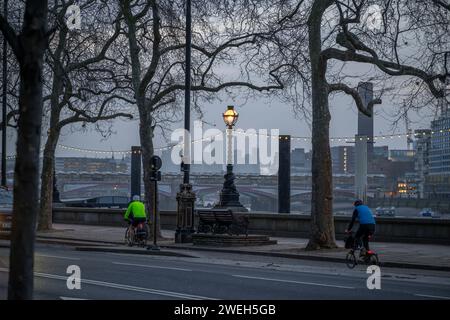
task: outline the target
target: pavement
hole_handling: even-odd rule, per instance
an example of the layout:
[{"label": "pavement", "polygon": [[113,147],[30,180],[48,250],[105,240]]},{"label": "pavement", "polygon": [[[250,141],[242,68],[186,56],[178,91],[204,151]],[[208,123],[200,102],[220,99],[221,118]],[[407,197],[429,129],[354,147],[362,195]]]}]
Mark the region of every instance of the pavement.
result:
[{"label": "pavement", "polygon": [[[180,251],[185,249],[186,255],[189,251],[206,251],[285,258],[337,262],[344,262],[347,250],[343,248],[343,241],[337,241],[340,248],[327,250],[313,251],[305,251],[308,239],[272,237],[270,238],[277,240],[277,244],[272,245],[245,247],[219,247],[197,246],[190,244],[174,244],[174,231],[162,230],[162,239],[157,241],[162,251],[158,252],[141,248],[129,248],[124,245],[124,238],[125,228],[81,225],[54,224],[54,230],[45,233],[39,232],[37,236],[38,242],[44,243],[76,246],[76,250],[85,251],[149,254],[184,256]],[[426,244],[398,243],[372,242],[371,249],[377,252],[382,266],[387,267],[445,271],[450,271],[450,246]]]}]

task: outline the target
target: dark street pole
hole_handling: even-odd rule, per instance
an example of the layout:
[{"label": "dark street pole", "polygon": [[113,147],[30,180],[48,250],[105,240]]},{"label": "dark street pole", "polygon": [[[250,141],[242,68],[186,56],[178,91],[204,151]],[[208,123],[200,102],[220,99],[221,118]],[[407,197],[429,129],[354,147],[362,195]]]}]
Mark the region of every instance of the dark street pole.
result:
[{"label": "dark street pole", "polygon": [[158,183],[156,179],[154,182],[154,190],[153,195],[154,193],[153,206],[153,246],[150,248],[153,250],[160,250],[158,245],[157,244],[157,222],[158,202]]},{"label": "dark street pole", "polygon": [[[191,25],[192,21],[191,14],[191,0],[187,0],[186,3],[186,43],[185,82],[185,102],[184,123],[185,135],[190,132],[190,111],[191,89],[191,50],[192,34]],[[183,169],[184,173],[183,183],[188,185],[190,178],[190,161],[185,161]],[[184,155],[185,159],[190,159],[190,139],[188,139],[188,136],[185,136],[184,149]]]},{"label": "dark street pole", "polygon": [[190,164],[191,160],[190,151],[190,111],[191,89],[191,53],[192,31],[191,4],[191,0],[186,0],[186,31],[185,72],[185,98],[184,127],[185,131],[184,142],[184,150],[182,167],[183,173],[183,182],[180,186],[180,190],[177,194],[177,226],[175,234],[175,243],[188,243],[192,242],[192,235],[195,231],[194,224],[194,216],[195,194],[190,183]]},{"label": "dark street pole", "polygon": [[[7,114],[7,42],[5,37],[3,35],[3,88],[2,111],[2,149],[1,172],[1,185],[6,187],[7,183],[6,176],[6,146]],[[8,1],[4,0],[4,19],[7,20],[8,6]]]},{"label": "dark street pole", "polygon": [[290,186],[291,182],[290,180],[291,172],[291,163],[290,159],[291,155],[291,135],[279,135],[279,159],[278,182],[278,213],[290,213],[290,206],[291,190]]},{"label": "dark street pole", "polygon": [[130,196],[130,200],[136,195],[141,196],[141,176],[142,154],[142,150],[140,146],[132,146],[131,149],[131,181]]}]

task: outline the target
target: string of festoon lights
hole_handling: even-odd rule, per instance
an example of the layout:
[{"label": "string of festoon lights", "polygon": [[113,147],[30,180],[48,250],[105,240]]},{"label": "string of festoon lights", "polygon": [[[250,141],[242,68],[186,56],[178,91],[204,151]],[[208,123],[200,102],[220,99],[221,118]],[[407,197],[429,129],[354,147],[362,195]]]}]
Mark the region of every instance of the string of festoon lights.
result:
[{"label": "string of festoon lights", "polygon": [[[58,144],[57,147],[63,150],[68,151],[99,155],[108,155],[112,154],[123,155],[128,155],[133,152],[130,150],[104,150],[75,147],[62,144]],[[374,141],[392,140],[400,138],[413,138],[422,134],[418,133],[403,133],[400,134],[376,135],[372,137]],[[280,135],[273,135],[266,133],[259,133],[245,132],[237,130],[234,134],[246,135],[248,137],[254,137],[263,136],[267,139],[279,139]],[[356,136],[339,136],[337,137],[331,137],[329,142],[346,142],[350,143],[355,142]],[[199,139],[191,140],[191,144],[203,142],[211,142],[216,138],[223,135],[224,131],[220,133]],[[170,144],[165,146],[154,148],[154,151],[160,151],[169,150],[174,147],[183,145],[183,141],[175,144]],[[291,136],[291,141],[308,142],[312,140],[312,137],[302,136]],[[450,131],[450,129],[443,129],[445,130],[431,131],[431,135],[439,135]],[[5,157],[9,160],[16,159],[15,155]],[[371,138],[367,137],[368,142]],[[358,138],[361,140],[364,138],[360,137]],[[44,148],[40,150],[43,152]]]}]

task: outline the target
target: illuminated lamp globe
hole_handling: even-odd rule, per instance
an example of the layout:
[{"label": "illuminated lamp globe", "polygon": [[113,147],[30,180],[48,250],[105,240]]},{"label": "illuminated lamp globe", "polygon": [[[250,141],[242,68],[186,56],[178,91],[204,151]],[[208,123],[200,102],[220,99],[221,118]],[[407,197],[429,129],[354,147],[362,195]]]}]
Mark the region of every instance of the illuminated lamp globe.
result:
[{"label": "illuminated lamp globe", "polygon": [[223,114],[223,118],[226,125],[230,128],[232,128],[236,123],[238,119],[238,113],[234,110],[234,106],[228,106],[226,111]]}]

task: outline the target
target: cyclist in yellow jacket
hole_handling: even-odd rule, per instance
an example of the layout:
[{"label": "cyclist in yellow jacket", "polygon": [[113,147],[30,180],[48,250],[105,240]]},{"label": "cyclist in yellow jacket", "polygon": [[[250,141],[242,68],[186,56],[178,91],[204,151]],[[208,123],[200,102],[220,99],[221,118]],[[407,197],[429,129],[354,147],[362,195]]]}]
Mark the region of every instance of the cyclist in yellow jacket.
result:
[{"label": "cyclist in yellow jacket", "polygon": [[147,221],[147,217],[145,209],[145,205],[140,200],[140,196],[136,195],[135,194],[132,201],[129,205],[123,218],[134,226],[132,227],[136,227],[139,223]]}]

